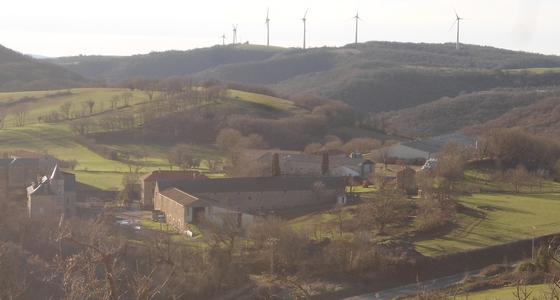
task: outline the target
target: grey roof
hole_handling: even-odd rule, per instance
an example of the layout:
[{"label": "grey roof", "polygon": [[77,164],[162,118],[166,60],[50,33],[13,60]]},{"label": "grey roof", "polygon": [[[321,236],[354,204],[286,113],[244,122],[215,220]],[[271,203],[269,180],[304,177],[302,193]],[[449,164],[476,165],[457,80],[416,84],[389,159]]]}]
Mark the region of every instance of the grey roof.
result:
[{"label": "grey roof", "polygon": [[50,178],[52,180],[64,180],[64,177],[61,172],[60,169],[57,164],[54,169],[52,174]]},{"label": "grey roof", "polygon": [[[347,166],[356,166],[364,164],[375,164],[370,160],[361,158],[339,157],[334,156],[329,158],[329,163],[330,167]],[[291,154],[279,154],[279,158],[280,162],[285,161],[313,163],[321,165],[322,161],[322,156],[318,155]],[[272,158],[273,152],[270,152],[260,157],[259,161],[264,162],[271,162]]]},{"label": "grey roof", "polygon": [[38,166],[39,164],[39,160],[36,158],[13,158],[11,163],[8,165],[17,165],[34,166]]},{"label": "grey roof", "polygon": [[450,141],[455,142],[462,146],[466,147],[470,147],[475,145],[476,139],[460,134],[455,133],[453,134],[444,135],[425,140],[421,140],[413,141],[402,143],[402,145],[418,150],[423,151],[428,153],[432,153],[439,152],[444,144]]},{"label": "grey roof", "polygon": [[344,178],[340,177],[247,177],[243,178],[219,178],[207,180],[186,179],[172,180],[157,180],[158,190],[163,191],[171,187],[174,187],[189,194],[204,193],[241,192],[264,191],[288,191],[309,190],[313,188],[313,184],[317,181],[322,181],[327,189],[340,189],[344,190],[345,186]]},{"label": "grey roof", "polygon": [[185,192],[173,187],[171,187],[160,193],[164,196],[184,206],[198,206],[207,207],[211,206],[209,203]]},{"label": "grey roof", "polygon": [[0,166],[7,166],[11,164],[15,159],[13,158],[0,158]]}]

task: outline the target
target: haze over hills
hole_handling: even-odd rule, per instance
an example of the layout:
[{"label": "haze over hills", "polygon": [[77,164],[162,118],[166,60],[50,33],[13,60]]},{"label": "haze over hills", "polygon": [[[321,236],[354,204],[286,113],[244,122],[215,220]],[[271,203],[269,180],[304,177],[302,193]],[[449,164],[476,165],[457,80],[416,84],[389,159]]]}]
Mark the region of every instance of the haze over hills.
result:
[{"label": "haze over hills", "polygon": [[[124,79],[134,77],[159,78],[163,79],[173,76],[191,76],[200,83],[210,77],[221,81],[265,86],[284,98],[307,93],[345,102],[359,111],[375,114],[368,121],[371,128],[409,136],[426,137],[460,130],[467,126],[483,124],[501,116],[516,107],[525,107],[547,98],[558,96],[554,87],[560,83],[560,75],[555,68],[560,68],[560,57],[470,45],[463,45],[459,52],[453,44],[426,44],[383,42],[368,42],[335,48],[290,49],[246,44],[221,46],[183,51],[169,51],[124,57],[108,56],[80,56],[38,60],[5,48],[0,49],[0,62],[4,66],[0,73],[0,81],[3,91],[66,88],[96,83],[86,77],[117,85]],[[546,94],[534,92],[548,86]],[[530,68],[542,68],[536,71],[526,71]]]},{"label": "haze over hills", "polygon": [[67,69],[42,60],[38,60],[26,55],[17,52],[0,45],[0,90],[5,91],[39,90],[69,88],[81,86],[87,83],[88,79],[84,76]]},{"label": "haze over hills", "polygon": [[58,58],[51,61],[81,74],[92,77],[103,77],[113,83],[128,77],[161,77],[192,75],[202,81],[210,77],[225,82],[236,82],[269,86],[279,95],[287,98],[300,93],[313,93],[330,99],[343,101],[358,109],[374,113],[413,107],[445,97],[455,97],[461,93],[488,90],[499,87],[514,88],[555,85],[560,79],[560,74],[553,73],[533,74],[506,72],[502,70],[533,68],[551,68],[560,67],[560,57],[463,44],[461,51],[457,51],[454,44],[424,44],[385,42],[369,42],[358,44],[352,44],[337,48],[290,49],[252,45],[230,45],[183,51],[170,51],[123,57],[86,56]]}]

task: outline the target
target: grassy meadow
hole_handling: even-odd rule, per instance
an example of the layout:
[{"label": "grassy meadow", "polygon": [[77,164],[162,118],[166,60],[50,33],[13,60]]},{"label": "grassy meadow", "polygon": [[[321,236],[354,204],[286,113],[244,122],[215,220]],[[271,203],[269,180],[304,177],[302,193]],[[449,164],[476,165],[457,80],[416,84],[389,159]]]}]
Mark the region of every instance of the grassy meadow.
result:
[{"label": "grassy meadow", "polygon": [[[557,213],[560,208],[560,194],[556,193],[536,194],[475,194],[461,197],[461,202],[468,210],[457,214],[457,222],[451,231],[440,237],[426,239],[418,237],[414,241],[415,249],[424,255],[432,256],[455,252],[460,252],[483,247],[511,242],[516,240],[532,238],[533,232],[532,226],[536,226],[534,232],[535,236],[545,235],[560,232],[560,220]],[[487,206],[490,210],[479,209]]]}]

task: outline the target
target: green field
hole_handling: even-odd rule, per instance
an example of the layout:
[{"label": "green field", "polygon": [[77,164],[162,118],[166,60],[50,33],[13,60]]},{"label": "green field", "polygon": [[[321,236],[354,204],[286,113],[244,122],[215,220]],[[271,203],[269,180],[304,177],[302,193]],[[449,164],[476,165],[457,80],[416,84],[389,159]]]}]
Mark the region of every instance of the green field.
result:
[{"label": "green field", "polygon": [[[536,194],[475,194],[461,197],[461,203],[471,210],[464,213],[458,213],[456,225],[450,232],[441,237],[427,239],[417,238],[414,242],[415,249],[424,255],[432,256],[455,252],[460,252],[483,247],[511,242],[516,240],[532,238],[533,233],[537,236],[560,232],[560,220],[557,213],[560,208],[560,194],[556,193]],[[494,210],[485,210],[477,208],[481,206],[490,207]],[[531,226],[536,226],[534,233]]]},{"label": "green field", "polygon": [[[111,98],[129,91],[133,95],[127,107],[122,99],[117,102],[117,111],[133,111],[150,101],[145,92],[111,88],[83,88],[70,90],[0,93],[0,109],[8,112],[3,126],[0,130],[0,153],[4,155],[22,149],[39,152],[45,152],[62,160],[76,159],[79,163],[74,171],[77,180],[85,188],[112,189],[119,188],[123,172],[129,171],[129,165],[124,162],[105,159],[74,141],[74,134],[69,130],[70,121],[82,118],[96,118],[111,110]],[[295,106],[292,101],[273,97],[233,90],[229,90],[228,100],[207,104],[205,109],[240,114],[256,113],[265,118],[278,118],[311,112]],[[119,140],[103,143],[105,145],[122,152],[146,153],[148,158],[133,162],[142,166],[141,173],[159,169],[170,169],[165,157],[173,143],[162,144],[153,142],[142,145]],[[213,144],[193,144],[189,144],[192,155],[202,160],[222,155]],[[16,122],[9,112],[10,108],[18,104],[25,104],[28,109],[25,126],[15,126]],[[344,133],[354,136],[372,136],[384,140],[388,136],[356,128],[346,128]],[[60,108],[62,103],[73,102],[72,113],[69,120],[65,120]],[[54,112],[61,114],[61,119],[56,122],[44,122],[44,117]],[[82,106],[89,100],[95,101],[91,117],[89,113],[89,107]],[[210,174],[211,177],[220,177],[224,174]]]}]

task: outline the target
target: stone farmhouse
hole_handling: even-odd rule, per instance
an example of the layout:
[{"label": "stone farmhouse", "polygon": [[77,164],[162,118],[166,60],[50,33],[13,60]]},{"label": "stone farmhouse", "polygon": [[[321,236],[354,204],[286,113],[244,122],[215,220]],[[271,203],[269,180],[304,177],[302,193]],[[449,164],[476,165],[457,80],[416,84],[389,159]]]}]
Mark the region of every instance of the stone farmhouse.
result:
[{"label": "stone farmhouse", "polygon": [[444,135],[424,140],[411,141],[395,145],[385,148],[374,150],[371,151],[370,156],[372,158],[378,159],[383,151],[388,151],[388,157],[404,159],[410,162],[418,159],[427,160],[431,158],[437,158],[443,145],[448,142],[454,142],[464,147],[476,147],[476,139],[460,134],[454,133],[452,134]]},{"label": "stone farmhouse", "polygon": [[191,179],[167,180],[158,180],[155,191],[154,200],[154,209],[164,212],[166,217],[166,222],[184,230],[188,227],[187,223],[199,223],[203,216],[212,220],[219,221],[219,216],[234,214],[238,221],[238,226],[243,227],[251,223],[253,216],[279,209],[321,203],[336,202],[346,202],[344,179],[339,177],[252,177],[250,178],[223,178],[203,180]]},{"label": "stone farmhouse", "polygon": [[55,167],[58,163],[57,159],[45,153],[34,152],[26,150],[20,150],[11,155],[12,158],[24,159],[37,159],[39,166],[38,173],[42,175],[51,175]]},{"label": "stone farmhouse", "polygon": [[20,150],[13,154],[11,158],[0,158],[0,196],[6,197],[12,192],[16,190],[24,190],[33,182],[45,175],[50,175],[57,163],[56,158],[44,153],[40,153],[23,150]]},{"label": "stone farmhouse", "polygon": [[[288,176],[321,176],[322,155],[287,154],[279,154],[280,169],[282,174]],[[329,170],[328,175],[337,177],[344,176],[359,176],[362,178],[368,178],[369,174],[375,173],[375,163],[368,159],[358,158],[352,158],[345,156],[329,157]],[[274,152],[271,151],[260,157],[259,161],[268,166],[267,172],[270,172],[270,166]]]},{"label": "stone farmhouse", "polygon": [[147,173],[140,177],[141,185],[141,204],[144,209],[153,209],[154,205],[153,199],[157,181],[160,180],[188,179],[208,179],[208,177],[202,173],[197,171],[179,170],[175,171],[171,170],[158,170]]},{"label": "stone farmhouse", "polygon": [[67,172],[62,172],[56,164],[52,173],[49,177],[43,176],[38,182],[34,182],[27,188],[28,208],[30,218],[35,218],[41,216],[60,218],[62,216],[69,218],[75,215],[76,209],[76,186],[75,175]]}]

